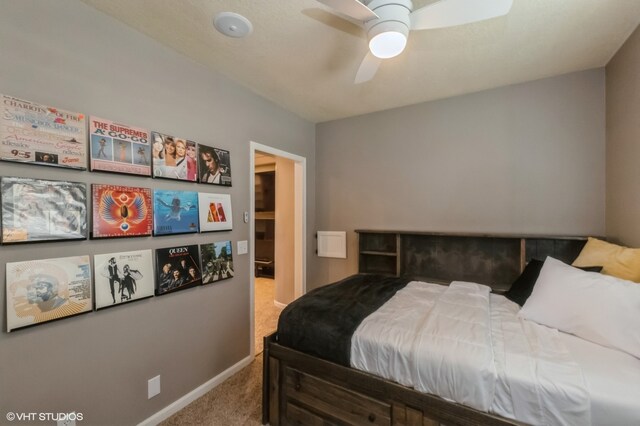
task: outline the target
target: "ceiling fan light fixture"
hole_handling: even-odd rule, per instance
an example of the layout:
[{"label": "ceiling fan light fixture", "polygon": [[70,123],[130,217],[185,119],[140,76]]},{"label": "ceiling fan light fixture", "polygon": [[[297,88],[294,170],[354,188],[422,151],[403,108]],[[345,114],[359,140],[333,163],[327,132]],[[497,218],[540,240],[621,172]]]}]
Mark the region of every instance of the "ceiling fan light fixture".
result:
[{"label": "ceiling fan light fixture", "polygon": [[428,4],[414,10],[413,0],[316,0],[353,19],[358,20],[366,32],[369,43],[369,51],[361,62],[353,82],[357,84],[366,82],[372,79],[383,60],[397,56],[405,49],[410,31],[417,30],[453,27],[500,17],[509,13],[514,0],[425,0]]},{"label": "ceiling fan light fixture", "polygon": [[406,22],[395,20],[374,23],[368,30],[369,48],[371,53],[375,56],[381,59],[386,59],[394,57],[402,53],[406,46],[409,33],[409,28]]},{"label": "ceiling fan light fixture", "polygon": [[395,31],[388,31],[377,34],[369,40],[369,48],[372,54],[377,57],[382,59],[386,59],[394,57],[402,53],[406,46],[407,38],[405,34]]}]

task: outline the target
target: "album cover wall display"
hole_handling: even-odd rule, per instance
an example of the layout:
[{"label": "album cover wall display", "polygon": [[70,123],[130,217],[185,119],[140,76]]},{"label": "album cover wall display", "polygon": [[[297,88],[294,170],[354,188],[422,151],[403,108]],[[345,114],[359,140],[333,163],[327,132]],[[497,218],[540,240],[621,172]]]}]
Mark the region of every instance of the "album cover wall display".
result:
[{"label": "album cover wall display", "polygon": [[78,314],[92,310],[91,275],[89,256],[76,256],[70,257],[7,263],[6,272],[7,331],[13,330],[62,318]]},{"label": "album cover wall display", "polygon": [[197,176],[196,143],[188,140],[156,132],[152,132],[153,148],[153,177],[182,180],[196,182]]},{"label": "album cover wall display", "polygon": [[234,276],[232,252],[232,245],[231,241],[222,241],[209,244],[204,244],[200,246],[201,261],[202,269],[202,283],[207,284],[231,278]]},{"label": "album cover wall display", "polygon": [[198,232],[198,193],[189,191],[154,190],[154,207],[153,211],[154,223],[154,227],[153,231],[154,235],[164,235],[190,233],[194,233]]},{"label": "album cover wall display", "polygon": [[92,238],[148,236],[152,234],[152,211],[151,190],[147,188],[132,187],[115,185],[93,184],[92,189],[93,199],[92,210],[93,214],[92,229]]},{"label": "album cover wall display", "polygon": [[95,275],[95,305],[98,310],[104,308],[143,299],[154,295],[154,281],[152,251],[147,250],[94,255]]},{"label": "album cover wall display", "polygon": [[171,292],[188,288],[202,284],[199,262],[198,245],[189,245],[159,249],[156,250],[156,295],[160,295]]},{"label": "album cover wall display", "polygon": [[102,171],[147,176],[151,176],[151,144],[148,130],[130,126],[91,116],[90,120],[90,152],[91,158],[90,165],[92,171]]},{"label": "album cover wall display", "polygon": [[232,220],[231,199],[229,194],[198,193],[200,231],[203,232],[230,230],[232,229]]},{"label": "album cover wall display", "polygon": [[225,186],[232,186],[230,159],[230,155],[229,151],[200,144],[198,144],[198,164],[199,182]]},{"label": "album cover wall display", "polygon": [[2,244],[29,242],[61,240],[86,239],[87,233],[86,187],[84,183],[42,180],[26,178],[8,177],[1,177],[0,182],[0,190],[2,197]]},{"label": "album cover wall display", "polygon": [[86,118],[83,114],[64,110],[0,94],[2,101],[2,113],[0,117],[0,159],[7,161],[62,167],[86,170],[87,152]]}]

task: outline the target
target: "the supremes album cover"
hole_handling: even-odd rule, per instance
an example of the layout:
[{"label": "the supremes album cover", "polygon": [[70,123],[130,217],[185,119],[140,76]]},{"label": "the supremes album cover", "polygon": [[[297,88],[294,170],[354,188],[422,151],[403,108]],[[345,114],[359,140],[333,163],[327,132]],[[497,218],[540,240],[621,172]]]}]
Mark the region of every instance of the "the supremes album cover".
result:
[{"label": "the supremes album cover", "polygon": [[134,127],[104,119],[90,116],[90,135],[91,171],[102,171],[147,176],[151,176],[151,148],[149,131],[145,129]]},{"label": "the supremes album cover", "polygon": [[198,232],[198,193],[190,191],[180,191],[154,190],[154,209],[153,213],[154,221],[154,235],[163,235],[187,233],[194,233]]},{"label": "the supremes album cover", "polygon": [[92,238],[147,236],[151,235],[152,229],[152,213],[151,190],[147,188],[132,187],[115,185],[92,184],[93,198],[93,215]]},{"label": "the supremes album cover", "polygon": [[89,256],[76,256],[70,257],[6,263],[7,331],[75,315],[92,310],[91,272]]},{"label": "the supremes album cover", "polygon": [[10,177],[1,177],[0,182],[0,187],[2,198],[2,244],[12,243],[79,239],[85,239],[87,235],[86,187],[84,183],[57,181]]},{"label": "the supremes album cover", "polygon": [[86,170],[87,141],[86,128],[86,119],[83,114],[64,110],[0,94],[2,101],[2,114],[0,114],[0,159],[7,161],[62,167]]},{"label": "the supremes album cover", "polygon": [[182,246],[159,249],[156,250],[156,294],[159,295],[183,289],[202,284],[199,262],[198,245],[189,245],[187,246]]},{"label": "the supremes album cover", "polygon": [[154,281],[152,251],[148,250],[135,251],[94,255],[95,279],[95,299],[96,309],[99,309],[142,299],[154,295]]}]

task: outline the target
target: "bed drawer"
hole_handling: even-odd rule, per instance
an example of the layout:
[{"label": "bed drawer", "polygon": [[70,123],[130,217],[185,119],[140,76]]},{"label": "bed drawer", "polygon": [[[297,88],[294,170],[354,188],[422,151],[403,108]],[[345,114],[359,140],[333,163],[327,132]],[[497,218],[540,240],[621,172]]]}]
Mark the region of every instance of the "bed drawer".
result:
[{"label": "bed drawer", "polygon": [[302,420],[301,415],[308,419],[313,418],[325,419],[320,423],[316,423],[317,419],[311,424],[332,424],[331,418],[335,420],[337,424],[366,425],[390,425],[391,411],[390,405],[346,389],[342,387],[291,368],[286,368],[284,377],[287,402],[287,411],[286,418],[294,424]]},{"label": "bed drawer", "polygon": [[291,402],[287,402],[286,411],[287,415],[286,417],[288,424],[304,426],[338,426],[338,424],[323,418]]}]

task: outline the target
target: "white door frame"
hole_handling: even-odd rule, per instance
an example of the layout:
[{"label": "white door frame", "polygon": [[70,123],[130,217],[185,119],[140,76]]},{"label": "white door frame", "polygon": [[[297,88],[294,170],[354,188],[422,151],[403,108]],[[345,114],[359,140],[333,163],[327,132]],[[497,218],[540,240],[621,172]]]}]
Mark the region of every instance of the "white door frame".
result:
[{"label": "white door frame", "polygon": [[250,217],[249,253],[250,267],[250,349],[251,358],[255,356],[255,277],[254,267],[255,263],[255,155],[257,151],[285,158],[294,161],[295,186],[294,190],[295,198],[294,206],[296,218],[301,218],[300,226],[296,226],[294,238],[295,253],[294,272],[294,297],[297,298],[306,293],[306,191],[306,158],[278,149],[252,141],[250,141],[250,177],[249,181],[250,205],[249,213]]}]

